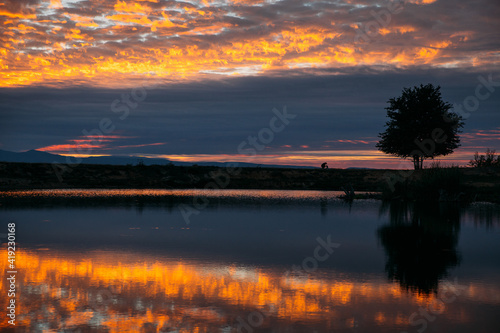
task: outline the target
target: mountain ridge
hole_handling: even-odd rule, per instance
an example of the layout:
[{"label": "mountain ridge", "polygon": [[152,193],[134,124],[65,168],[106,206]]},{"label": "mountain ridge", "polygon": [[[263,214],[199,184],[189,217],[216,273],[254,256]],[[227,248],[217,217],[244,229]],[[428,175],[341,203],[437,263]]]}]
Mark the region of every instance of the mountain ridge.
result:
[{"label": "mountain ridge", "polygon": [[203,166],[215,166],[222,167],[236,163],[241,167],[260,167],[283,168],[297,168],[312,169],[316,167],[308,166],[280,165],[235,162],[182,162],[172,161],[167,159],[155,158],[122,157],[118,156],[107,156],[80,158],[76,157],[64,156],[45,152],[33,149],[25,152],[14,152],[0,149],[0,162],[36,163],[83,164],[118,165],[136,164],[153,165],[163,165],[172,164],[178,166],[190,166],[194,165]]}]

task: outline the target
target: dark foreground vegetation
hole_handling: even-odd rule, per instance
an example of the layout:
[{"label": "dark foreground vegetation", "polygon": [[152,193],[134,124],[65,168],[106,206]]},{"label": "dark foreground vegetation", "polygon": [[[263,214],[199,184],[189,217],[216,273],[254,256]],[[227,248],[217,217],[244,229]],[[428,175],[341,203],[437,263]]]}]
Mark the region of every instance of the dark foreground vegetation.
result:
[{"label": "dark foreground vegetation", "polygon": [[137,188],[177,189],[184,188],[257,189],[318,190],[340,191],[353,188],[355,192],[380,192],[377,197],[392,200],[429,201],[481,201],[500,202],[500,169],[495,167],[473,168],[447,168],[437,167],[420,170],[399,171],[401,170],[323,169],[250,168],[232,169],[218,167],[158,165],[149,166],[141,165],[78,165],[62,175],[61,181],[57,176],[52,164],[34,163],[12,163],[0,162],[0,191],[38,189],[47,189],[108,188],[112,189]]}]

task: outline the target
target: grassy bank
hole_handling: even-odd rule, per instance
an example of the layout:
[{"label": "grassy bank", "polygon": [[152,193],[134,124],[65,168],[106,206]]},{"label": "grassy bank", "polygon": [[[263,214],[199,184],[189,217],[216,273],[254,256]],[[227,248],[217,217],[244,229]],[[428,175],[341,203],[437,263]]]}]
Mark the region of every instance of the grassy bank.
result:
[{"label": "grassy bank", "polygon": [[352,187],[356,191],[382,192],[387,199],[405,199],[412,200],[449,198],[450,201],[459,195],[464,198],[482,201],[500,202],[500,174],[497,169],[479,168],[427,169],[415,171],[410,174],[395,170],[328,169],[242,168],[235,172],[226,168],[197,166],[185,167],[169,165],[138,166],[124,165],[88,165],[82,164],[66,170],[58,178],[56,172],[51,164],[37,163],[10,163],[0,162],[0,190],[75,188],[204,188],[209,184],[212,188],[253,189],[325,190],[336,191]]}]

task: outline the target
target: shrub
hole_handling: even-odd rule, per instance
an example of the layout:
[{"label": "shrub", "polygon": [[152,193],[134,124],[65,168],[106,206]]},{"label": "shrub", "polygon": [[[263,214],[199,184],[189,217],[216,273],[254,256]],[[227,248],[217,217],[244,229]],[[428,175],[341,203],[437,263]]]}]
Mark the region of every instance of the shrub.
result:
[{"label": "shrub", "polygon": [[496,159],[495,156],[495,150],[486,149],[485,155],[479,155],[478,152],[475,152],[474,157],[475,158],[471,160],[470,159],[469,166],[474,167],[500,167],[500,156],[496,156]]},{"label": "shrub", "polygon": [[460,201],[464,200],[463,193],[464,189],[461,183],[461,173],[459,167],[442,167],[435,165],[431,168],[425,169],[417,174],[414,174],[403,181],[394,185],[394,192],[384,188],[383,195],[384,199],[396,199],[422,201]]}]

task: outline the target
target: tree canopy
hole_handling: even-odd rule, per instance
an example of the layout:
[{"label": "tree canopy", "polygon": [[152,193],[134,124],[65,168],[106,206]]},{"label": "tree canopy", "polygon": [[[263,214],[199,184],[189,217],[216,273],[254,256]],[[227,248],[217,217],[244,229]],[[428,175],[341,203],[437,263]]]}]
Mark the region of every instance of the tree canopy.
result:
[{"label": "tree canopy", "polygon": [[389,105],[386,109],[388,119],[385,132],[379,134],[380,140],[376,146],[382,152],[404,158],[412,158],[415,169],[422,169],[424,159],[448,155],[460,146],[460,139],[458,134],[463,126],[462,117],[451,111],[452,105],[442,100],[440,86],[435,87],[431,84],[404,88],[400,97],[388,99]]}]

